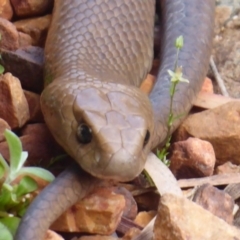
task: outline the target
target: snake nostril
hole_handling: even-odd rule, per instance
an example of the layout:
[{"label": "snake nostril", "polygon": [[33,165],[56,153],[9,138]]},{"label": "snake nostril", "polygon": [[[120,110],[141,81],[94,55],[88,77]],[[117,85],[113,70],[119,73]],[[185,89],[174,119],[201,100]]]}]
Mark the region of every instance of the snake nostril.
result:
[{"label": "snake nostril", "polygon": [[83,123],[82,123],[78,126],[77,131],[77,137],[78,141],[82,144],[87,144],[91,142],[92,138],[92,129],[85,124]]},{"label": "snake nostril", "polygon": [[150,132],[147,130],[144,140],[144,142],[143,146],[146,146],[150,138]]}]

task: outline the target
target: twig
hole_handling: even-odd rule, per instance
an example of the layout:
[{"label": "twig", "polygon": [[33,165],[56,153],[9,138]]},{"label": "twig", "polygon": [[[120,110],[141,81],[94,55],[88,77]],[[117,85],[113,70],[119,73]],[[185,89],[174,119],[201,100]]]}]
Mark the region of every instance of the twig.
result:
[{"label": "twig", "polygon": [[226,88],[224,83],[218,71],[212,56],[211,55],[210,61],[210,65],[213,72],[215,78],[217,82],[219,87],[222,94],[222,95],[226,96],[230,96],[229,95]]},{"label": "twig", "polygon": [[240,173],[232,173],[230,174],[223,174],[215,175],[208,177],[199,178],[185,179],[178,180],[178,183],[179,187],[184,188],[194,187],[197,186],[207,183],[211,184],[215,186],[223,185],[227,185],[233,183],[239,183],[240,181]]},{"label": "twig", "polygon": [[[161,196],[167,193],[173,194],[178,196],[182,196],[182,192],[174,176],[167,166],[162,162],[152,153],[151,152],[148,156],[147,161],[145,165],[145,169],[151,177]],[[135,237],[131,240],[151,240],[153,236],[153,228],[156,217],[155,216],[141,232],[138,236]]]}]

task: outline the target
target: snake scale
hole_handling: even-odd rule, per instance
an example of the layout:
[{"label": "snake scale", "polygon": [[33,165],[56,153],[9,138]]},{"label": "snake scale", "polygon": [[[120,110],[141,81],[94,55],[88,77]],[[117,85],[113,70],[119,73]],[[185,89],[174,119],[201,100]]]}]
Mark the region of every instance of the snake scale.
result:
[{"label": "snake scale", "polygon": [[[184,77],[190,80],[190,84],[179,83],[173,102],[173,112],[175,116],[188,112],[194,100],[200,89],[207,72],[212,46],[215,0],[159,0],[163,27],[160,60],[161,64],[155,85],[149,97],[140,91],[138,87],[145,78],[151,68],[153,56],[154,17],[156,0],[55,0],[53,16],[45,47],[45,59],[46,81],[51,83],[46,87],[41,96],[41,105],[46,123],[56,140],[81,167],[74,166],[66,170],[44,189],[31,205],[23,218],[16,234],[15,240],[42,240],[51,223],[64,211],[84,196],[103,179],[112,179],[120,181],[128,181],[133,179],[143,170],[148,154],[153,148],[162,143],[166,137],[170,98],[169,92],[170,84],[168,69],[173,70],[176,57],[175,39],[182,34],[184,38],[184,46],[179,55],[178,62],[183,69]],[[182,119],[178,119],[174,123],[172,131],[179,125]]]}]

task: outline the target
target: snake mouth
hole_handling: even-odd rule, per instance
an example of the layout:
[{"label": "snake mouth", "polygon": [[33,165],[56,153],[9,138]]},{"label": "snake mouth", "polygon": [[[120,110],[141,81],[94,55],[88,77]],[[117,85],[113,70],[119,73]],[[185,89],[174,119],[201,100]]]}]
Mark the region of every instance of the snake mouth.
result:
[{"label": "snake mouth", "polygon": [[144,167],[146,159],[145,153],[141,152],[137,155],[133,155],[129,153],[126,149],[122,148],[113,154],[109,154],[96,149],[95,148],[94,152],[92,147],[86,154],[81,157],[81,161],[79,161],[80,166],[87,172],[94,176],[98,178],[109,180],[113,180],[123,182],[131,181],[140,174]]}]

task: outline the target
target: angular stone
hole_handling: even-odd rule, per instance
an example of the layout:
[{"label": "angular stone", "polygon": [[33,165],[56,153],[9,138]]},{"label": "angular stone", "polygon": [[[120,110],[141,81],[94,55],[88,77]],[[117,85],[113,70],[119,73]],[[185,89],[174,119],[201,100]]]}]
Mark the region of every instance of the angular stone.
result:
[{"label": "angular stone", "polygon": [[134,221],[137,224],[144,228],[156,215],[156,211],[152,211],[146,212],[147,211],[142,211],[141,213],[140,211]]},{"label": "angular stone", "polygon": [[204,184],[198,188],[193,197],[193,201],[200,205],[201,206],[205,209],[209,211],[216,216],[217,216],[225,221],[230,224],[234,223],[233,222],[233,217],[234,201],[230,195],[223,191],[216,188],[209,184]]},{"label": "angular stone", "polygon": [[220,34],[223,29],[222,29],[223,27],[231,17],[231,16],[233,12],[233,7],[231,6],[224,5],[216,7],[215,16],[215,28],[216,34]]},{"label": "angular stone", "polygon": [[42,15],[47,12],[52,8],[53,4],[53,0],[20,0],[22,1],[16,0],[11,0],[12,5],[14,9],[15,14],[20,17],[26,17],[33,16]]},{"label": "angular stone", "polygon": [[129,229],[129,231],[123,236],[122,240],[130,240],[134,239],[134,237],[138,236],[140,234],[141,230],[136,228],[133,228]]},{"label": "angular stone", "polygon": [[95,236],[84,236],[78,239],[81,240],[115,240],[120,239],[115,237],[109,236],[105,236],[97,235]]},{"label": "angular stone", "polygon": [[28,104],[25,96],[21,87],[20,81],[10,73],[6,73],[6,74],[0,76],[0,117],[4,119],[8,123],[11,128],[17,128],[21,127],[28,121],[30,117]]},{"label": "angular stone", "polygon": [[18,77],[21,82],[23,89],[39,93],[43,90],[43,59],[44,58],[43,49],[38,47],[31,46],[26,48],[25,48],[14,51],[9,51],[3,50],[1,54],[2,56],[2,62],[0,59],[0,63],[5,67],[6,72],[11,72],[14,76]]},{"label": "angular stone", "polygon": [[[39,165],[41,162],[41,166],[44,166],[49,165],[51,158],[58,156],[64,153],[63,152],[63,151],[55,141],[47,128],[45,124],[28,124],[23,130],[21,134],[20,140],[21,140],[23,146],[23,150],[28,152],[27,164],[30,165]],[[0,152],[6,160],[9,160],[9,152],[7,143],[5,141],[0,143]]]},{"label": "angular stone", "polygon": [[35,46],[43,47],[44,46],[48,30],[51,20],[51,15],[45,15],[45,16],[34,18],[21,20],[14,22],[14,24],[19,32],[22,32],[32,37],[32,44]]},{"label": "angular stone", "polygon": [[64,240],[61,236],[54,232],[50,230],[48,230],[46,236],[44,240]]},{"label": "angular stone", "polygon": [[152,190],[147,191],[146,193],[146,191],[141,194],[139,194],[135,196],[134,197],[140,209],[141,208],[147,210],[157,210],[159,202],[159,198],[160,198],[159,194]]},{"label": "angular stone", "polygon": [[88,196],[76,204],[59,218],[51,227],[52,230],[60,231],[75,232],[96,233],[94,234],[108,235],[112,234],[116,229],[121,219],[122,214],[125,206],[125,199],[122,195],[114,193],[111,189],[105,188],[98,188]]},{"label": "angular stone", "polygon": [[240,230],[228,224],[223,220],[215,216],[211,213],[200,206],[183,197],[176,196],[171,194],[166,194],[161,197],[158,213],[154,227],[155,240],[187,240],[191,239],[198,240],[240,240]]},{"label": "angular stone", "polygon": [[213,88],[213,84],[211,79],[207,77],[206,77],[202,86],[201,92],[202,91],[203,92],[214,93]]},{"label": "angular stone", "polygon": [[175,133],[174,138],[177,141],[182,141],[186,139],[191,136],[205,140],[211,143],[214,149],[216,155],[217,165],[230,161],[235,164],[240,165],[240,113],[240,101],[233,101],[225,104],[214,109],[207,110],[202,112],[190,115],[181,125]]},{"label": "angular stone", "polygon": [[13,10],[11,5],[10,0],[1,0],[0,3],[0,17],[3,18],[8,19],[6,20],[11,20],[11,19],[13,15]]},{"label": "angular stone", "polygon": [[30,35],[29,37],[29,35],[22,32],[18,32],[19,36],[19,48],[23,48],[28,47],[32,45],[32,39]]},{"label": "angular stone", "polygon": [[29,106],[29,110],[30,114],[29,122],[38,122],[36,123],[44,122],[43,116],[41,111],[40,100],[40,95],[29,91],[24,90],[24,93],[27,100]]},{"label": "angular stone", "polygon": [[170,161],[171,162],[170,167],[171,170],[177,179],[184,178],[193,178],[198,177],[211,176],[213,173],[215,162],[215,154],[212,146],[209,142],[194,138],[189,137],[186,141],[175,142],[172,146]]},{"label": "angular stone", "polygon": [[240,173],[240,166],[233,164],[229,161],[219,166],[215,169],[215,174],[221,174],[236,173]]},{"label": "angular stone", "polygon": [[0,118],[0,142],[4,141],[5,137],[4,136],[4,132],[6,129],[10,129],[10,126],[8,124],[4,119]]},{"label": "angular stone", "polygon": [[0,24],[1,42],[1,47],[2,49],[11,50],[15,50],[19,48],[19,35],[17,30],[15,26],[9,21],[3,18],[0,18]]}]

